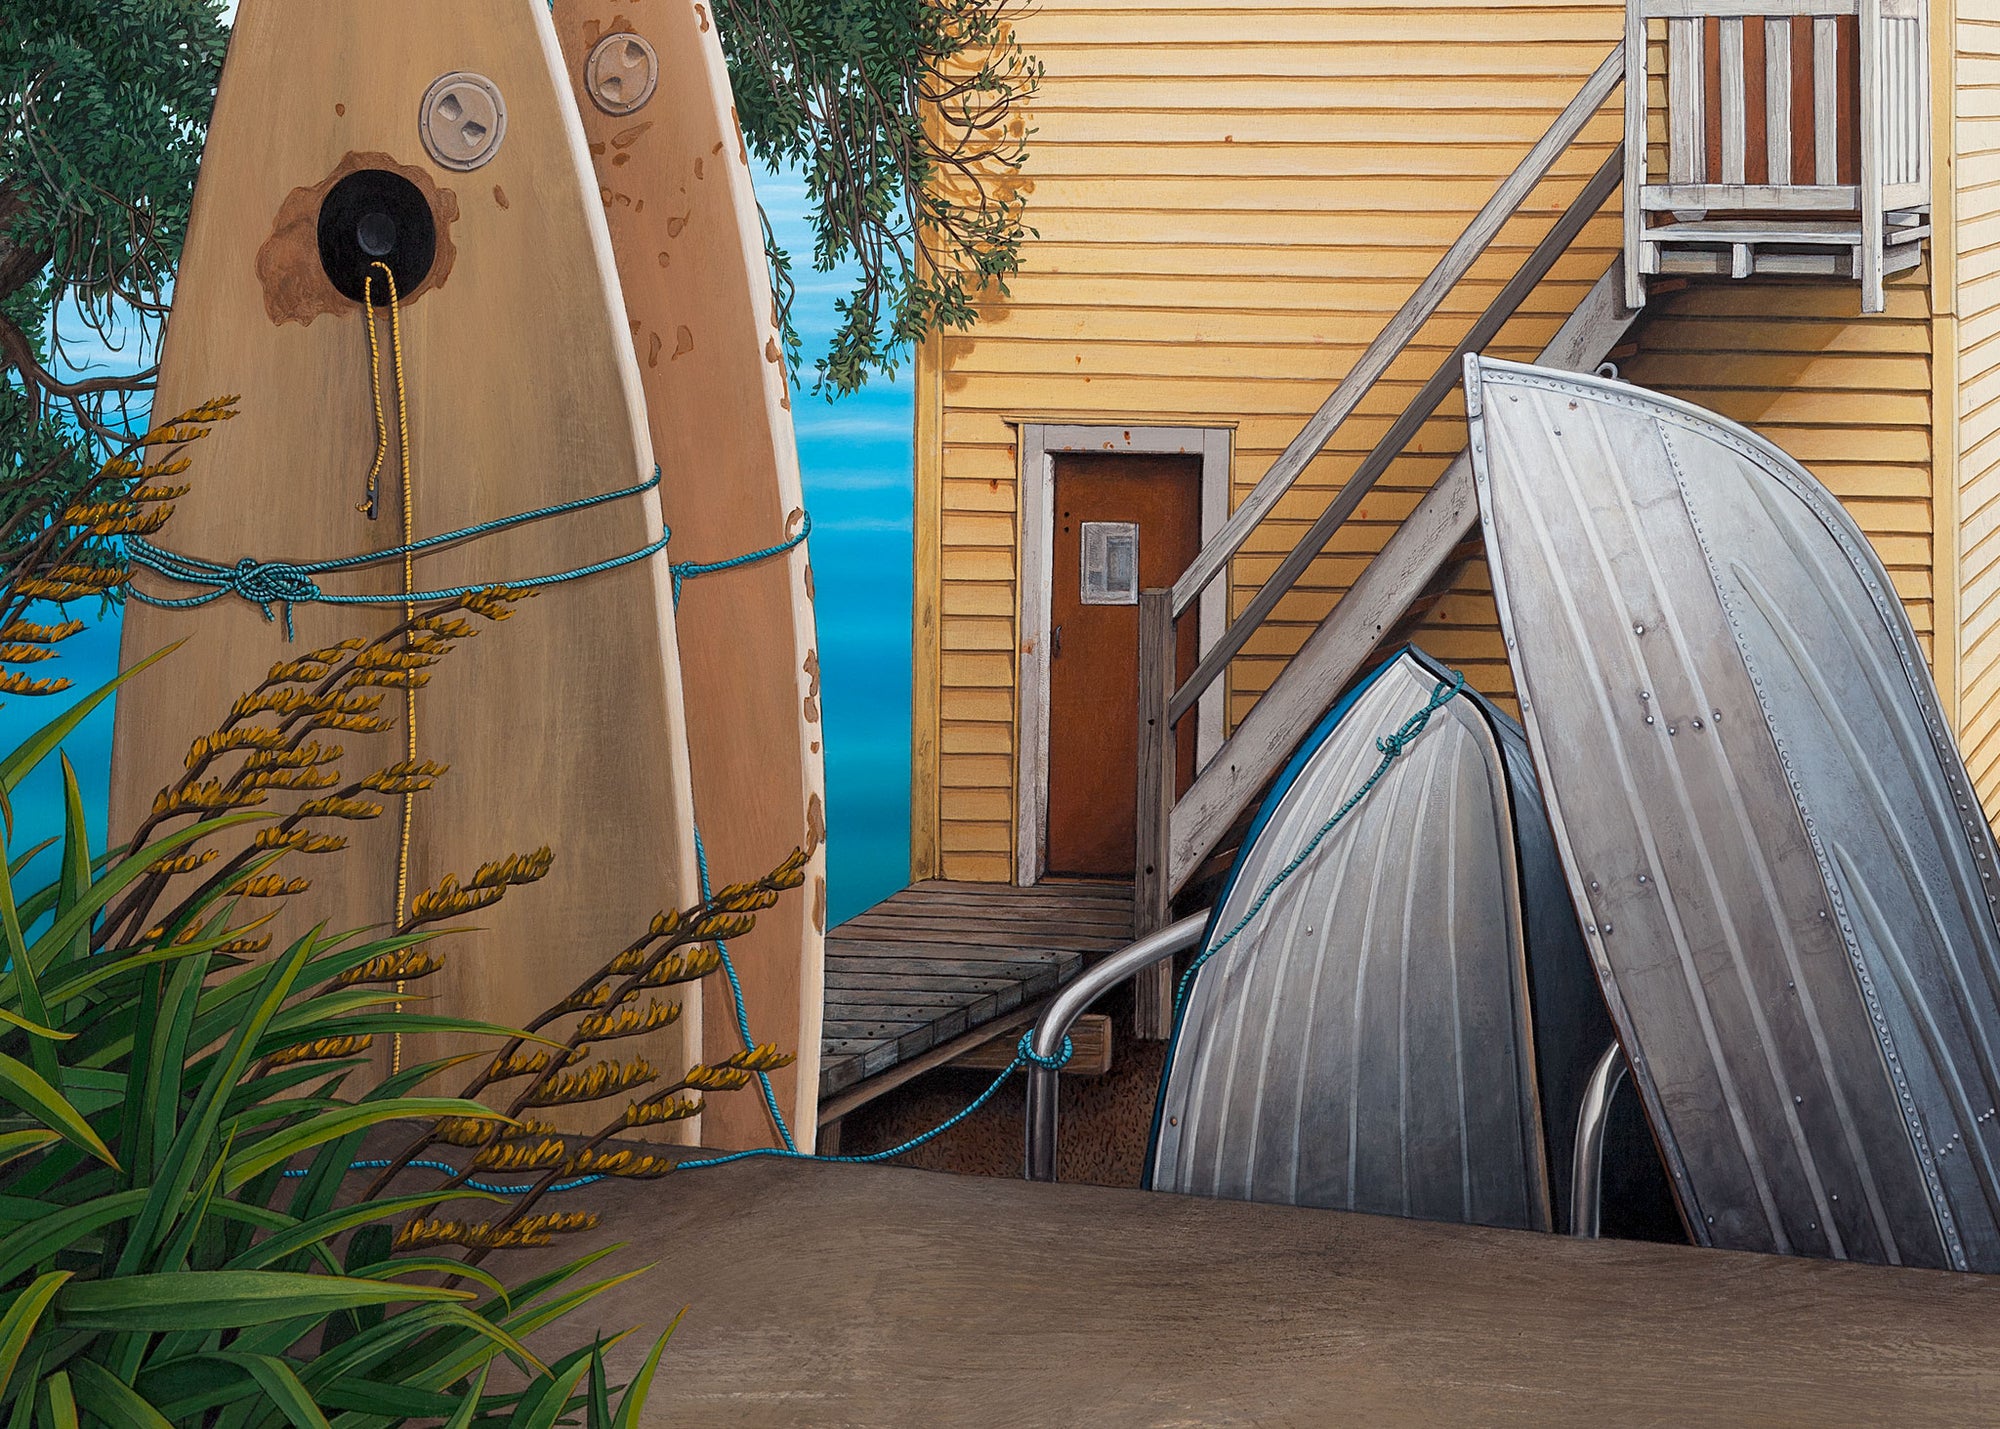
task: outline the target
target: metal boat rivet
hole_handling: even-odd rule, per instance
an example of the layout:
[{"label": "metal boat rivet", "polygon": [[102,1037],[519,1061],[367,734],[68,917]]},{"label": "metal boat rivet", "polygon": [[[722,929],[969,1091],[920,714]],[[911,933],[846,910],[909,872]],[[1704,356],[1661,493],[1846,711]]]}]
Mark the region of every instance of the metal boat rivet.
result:
[{"label": "metal boat rivet", "polygon": [[1178,1116],[1170,1116],[1169,1121],[1170,1126],[1178,1126]]},{"label": "metal boat rivet", "polygon": [[1795,981],[1788,980],[1787,985],[1788,990],[1795,990]]},{"label": "metal boat rivet", "polygon": [[1552,428],[1552,434],[1559,437],[1563,434],[1561,428]]},{"label": "metal boat rivet", "polygon": [[1633,627],[1635,635],[1643,635],[1645,632],[1645,627],[1641,622]]},{"label": "metal boat rivet", "polygon": [[1677,731],[1675,727],[1669,725],[1667,731],[1670,736],[1676,735]]},{"label": "metal boat rivet", "polygon": [[1598,891],[1600,886],[1597,881],[1594,880],[1590,882],[1590,887],[1593,892]]},{"label": "metal boat rivet", "polygon": [[1639,698],[1643,701],[1650,701],[1650,691],[1643,690],[1639,692]]},{"label": "metal boat rivet", "polygon": [[1818,1230],[1817,1222],[1809,1223],[1809,1229],[1814,1231]]},{"label": "metal boat rivet", "polygon": [[1692,721],[1692,729],[1699,730],[1704,727],[1704,722],[1698,717]]},{"label": "metal boat rivet", "polygon": [[1608,935],[1613,932],[1613,925],[1607,922],[1601,926],[1601,932]]},{"label": "metal boat rivet", "polygon": [[1704,1218],[1708,1224],[1714,1224],[1715,1219],[1713,1215],[1709,1215]]},{"label": "metal boat rivet", "polygon": [[1818,916],[1821,920],[1825,920],[1828,916],[1827,910],[1820,910]]},{"label": "metal boat rivet", "polygon": [[505,134],[507,114],[501,92],[493,81],[482,75],[459,70],[439,77],[427,90],[420,105],[419,136],[432,159],[441,166],[462,172],[477,169],[490,161],[497,153]]},{"label": "metal boat rivet", "polygon": [[1802,1095],[1795,1094],[1794,1099],[1795,1105],[1802,1105],[1803,1100]]},{"label": "metal boat rivet", "polygon": [[1644,874],[1639,874],[1637,881],[1641,886],[1648,884],[1649,880],[1648,876]]},{"label": "metal boat rivet", "polygon": [[1829,1201],[1837,1202],[1839,1199],[1838,1193],[1830,1193]]},{"label": "metal boat rivet", "polygon": [[1654,717],[1650,715],[1644,716],[1644,723],[1649,726],[1655,723]]},{"label": "metal boat rivet", "polygon": [[659,58],[652,45],[641,36],[628,32],[616,32],[603,37],[591,51],[585,66],[586,87],[594,104],[605,113],[615,116],[629,115],[643,107],[655,93],[659,78]]}]

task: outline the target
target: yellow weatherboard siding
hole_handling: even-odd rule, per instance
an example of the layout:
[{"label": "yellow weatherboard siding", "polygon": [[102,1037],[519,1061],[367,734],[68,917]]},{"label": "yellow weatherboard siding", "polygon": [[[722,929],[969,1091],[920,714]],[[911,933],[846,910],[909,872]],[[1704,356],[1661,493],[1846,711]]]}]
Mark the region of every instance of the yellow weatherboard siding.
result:
[{"label": "yellow weatherboard siding", "polygon": [[[1025,177],[1033,239],[1008,297],[990,296],[975,328],[926,347],[920,377],[938,392],[934,446],[918,453],[919,572],[917,789],[921,874],[995,881],[1013,877],[1020,594],[1017,423],[1048,421],[1159,426],[1235,425],[1233,499],[1247,492],[1622,34],[1623,6],[1486,3],[1198,4],[1046,1],[1021,23],[1022,42],[1047,65]],[[1889,563],[1921,632],[1931,629],[1929,306],[1920,274],[1895,281],[1888,315],[1863,320],[1854,283],[1705,283],[1664,296],[1638,334],[1626,375],[1748,421],[1811,465],[1847,500]],[[1230,572],[1232,613],[1240,609],[1617,141],[1621,110],[1615,96],[1246,547]],[[1229,720],[1239,719],[1465,441],[1461,400],[1451,397],[1231,668]],[[1474,559],[1423,618],[1417,638],[1503,701],[1513,693],[1482,564]],[[1616,209],[1593,221],[1487,351],[1531,361],[1618,251]],[[924,682],[925,599],[936,600],[936,681]]]},{"label": "yellow weatherboard siding", "polygon": [[2000,811],[2000,5],[1990,0],[1961,0],[1950,29],[1956,85],[1949,198],[1955,210],[1957,249],[1952,299],[1955,335],[1958,467],[1959,731],[1970,772],[1990,818]]}]

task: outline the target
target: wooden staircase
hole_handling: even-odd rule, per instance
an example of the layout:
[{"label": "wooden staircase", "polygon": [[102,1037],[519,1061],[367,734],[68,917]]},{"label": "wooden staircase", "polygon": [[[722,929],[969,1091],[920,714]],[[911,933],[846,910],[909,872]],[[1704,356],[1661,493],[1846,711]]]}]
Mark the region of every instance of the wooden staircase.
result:
[{"label": "wooden staircase", "polygon": [[[1625,337],[1644,309],[1650,275],[1693,272],[1738,277],[1777,272],[1861,281],[1863,311],[1881,311],[1883,275],[1918,261],[1928,184],[1928,102],[1919,0],[1770,0],[1751,13],[1748,0],[1630,0],[1626,34],[1172,587],[1142,591],[1139,604],[1138,860],[1134,914],[1140,935],[1168,925],[1175,902],[1224,848],[1301,739],[1381,646],[1411,627],[1413,607],[1439,596],[1479,535],[1470,455],[1461,451],[1182,794],[1175,798],[1174,730],[1230,665],[1461,379],[1463,356],[1486,347],[1623,183],[1625,247],[1541,352],[1542,366],[1593,371]],[[1624,137],[1182,684],[1174,682],[1175,631],[1347,419],[1352,415],[1628,75]],[[1666,40],[1669,183],[1649,182],[1648,46]],[[1163,962],[1138,979],[1138,1033],[1162,1038],[1171,1031],[1172,969]],[[1791,170],[1793,84],[1813,95],[1812,165]],[[1838,77],[1858,34],[1858,110],[1843,120]],[[1752,24],[1766,61],[1761,87],[1748,85],[1744,36]],[[1842,123],[1858,151],[1850,183],[1841,165]],[[1718,182],[1708,183],[1709,150],[1720,150]],[[1744,156],[1763,146],[1753,186]],[[1796,57],[1787,43],[1795,30],[1810,38]],[[1705,80],[1713,57],[1720,82]]]}]

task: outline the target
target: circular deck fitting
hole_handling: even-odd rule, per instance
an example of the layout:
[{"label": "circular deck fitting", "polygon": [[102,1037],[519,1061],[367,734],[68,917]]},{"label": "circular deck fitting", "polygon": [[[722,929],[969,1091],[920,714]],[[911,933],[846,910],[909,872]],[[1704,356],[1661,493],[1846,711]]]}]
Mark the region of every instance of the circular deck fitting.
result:
[{"label": "circular deck fitting", "polygon": [[457,171],[475,170],[493,159],[503,140],[506,127],[506,109],[499,87],[483,75],[461,71],[443,75],[427,89],[420,107],[419,130],[423,144],[434,162]]},{"label": "circular deck fitting", "polygon": [[659,58],[653,46],[642,36],[628,31],[608,34],[594,46],[586,61],[584,75],[586,88],[594,104],[605,113],[615,116],[629,115],[644,107],[656,91],[659,78]]}]

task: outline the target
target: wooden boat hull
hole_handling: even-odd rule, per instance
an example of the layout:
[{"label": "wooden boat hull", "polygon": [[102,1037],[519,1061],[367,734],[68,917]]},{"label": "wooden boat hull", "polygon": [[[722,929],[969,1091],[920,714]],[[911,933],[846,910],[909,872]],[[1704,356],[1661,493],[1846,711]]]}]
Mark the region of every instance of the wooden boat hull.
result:
[{"label": "wooden boat hull", "polygon": [[[654,465],[606,229],[543,0],[493,0],[467,13],[391,0],[242,0],[220,88],[165,345],[156,411],[165,415],[221,393],[241,393],[241,414],[194,450],[193,484],[158,544],[214,561],[328,559],[394,547],[403,539],[388,313],[381,313],[382,396],[393,432],[377,520],[357,510],[377,444],[364,309],[323,270],[314,234],[336,175],[359,169],[403,175],[423,194],[438,235],[430,276],[404,289],[400,321],[407,392],[415,535],[420,537],[643,483]],[[451,769],[414,807],[406,871],[410,894],[511,852],[553,846],[553,872],[474,919],[480,931],[447,940],[445,970],[410,989],[436,1010],[515,1024],[550,1006],[665,909],[692,901],[696,889],[686,745],[665,554],[543,591],[449,656],[418,696],[417,754]],[[184,648],[129,689],[117,708],[112,801],[113,829],[131,831],[188,750],[273,663],[401,619],[401,606],[295,606],[296,634],[231,594],[195,610],[129,605],[122,634],[127,662],[179,639]],[[659,539],[662,513],[650,492],[471,541],[415,560],[419,589],[513,581],[619,557]],[[349,851],[283,871],[315,877],[281,917],[280,938],[324,920],[332,930],[395,925],[401,837],[399,799],[378,820],[339,827],[354,840]],[[481,167],[457,170],[436,160],[419,131],[420,106],[439,77],[460,70],[484,75],[503,97],[504,133]],[[677,1026],[623,1047],[672,1069],[700,1048],[698,992]],[[349,778],[403,757],[404,729],[381,736],[343,736]],[[401,592],[400,562],[320,579],[330,592]],[[137,588],[165,599],[196,593],[143,570]],[[404,1064],[441,1054],[435,1039],[409,1037]]]},{"label": "wooden boat hull", "polygon": [[1694,407],[1614,382],[1470,358],[1467,377],[1479,499],[1507,643],[1575,904],[1689,1225],[1702,1244],[1907,1264],[2000,1270],[1996,1046],[2000,1039],[2000,941],[1991,894],[1996,853],[1908,621],[1882,566],[1838,502],[1799,465],[1753,433]]},{"label": "wooden boat hull", "polygon": [[[1567,1228],[1569,1159],[1584,1082],[1612,1035],[1565,889],[1520,729],[1469,689],[1434,713],[1427,728],[1237,936],[1198,972],[1184,1007],[1163,1086],[1151,1169],[1154,1189],[1531,1229]],[[1232,929],[1382,759],[1377,739],[1392,734],[1454,677],[1422,652],[1407,648],[1374,673],[1310,734],[1262,807],[1211,922],[1207,947]]]},{"label": "wooden boat hull", "polygon": [[[788,389],[748,159],[735,117],[728,74],[708,5],[692,0],[636,7],[599,0],[558,0],[553,13],[590,149],[629,316],[676,562],[709,563],[768,549],[800,534],[805,518]],[[804,541],[774,557],[689,579],[680,593],[678,623],[697,816],[710,875],[718,883],[754,878],[800,847],[814,854],[805,889],[762,915],[754,932],[729,944],[752,1036],[797,1054],[796,1063],[771,1075],[774,1093],[798,1145],[810,1150],[816,1117],[824,980],[824,787],[812,575]],[[713,1101],[704,1122],[707,1144],[733,1148],[776,1144],[776,1130],[760,1097],[748,1095]],[[741,1048],[728,982],[720,973],[709,979],[705,1054],[715,1060]]]}]

